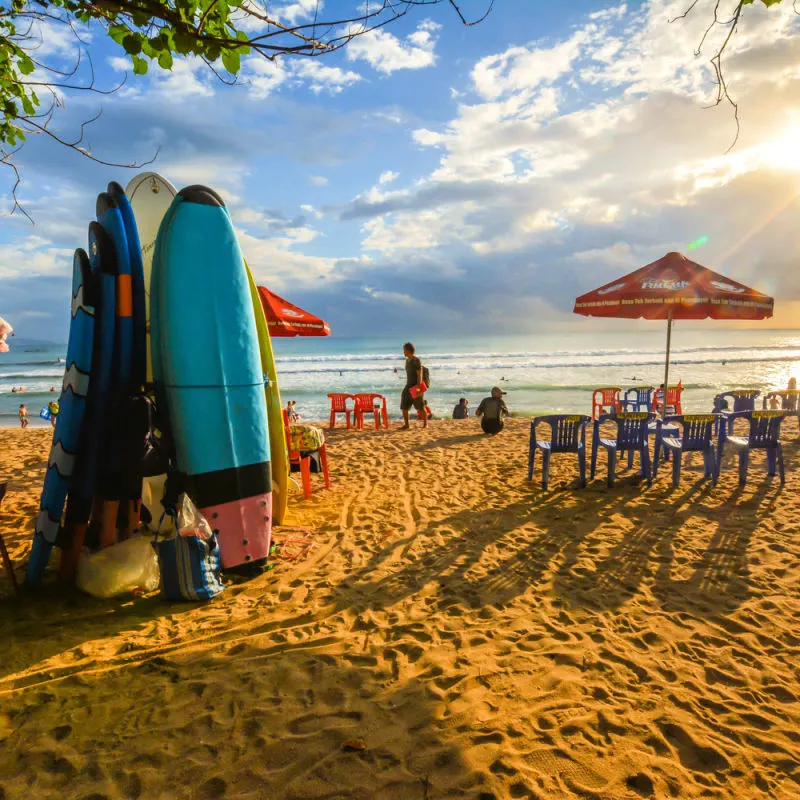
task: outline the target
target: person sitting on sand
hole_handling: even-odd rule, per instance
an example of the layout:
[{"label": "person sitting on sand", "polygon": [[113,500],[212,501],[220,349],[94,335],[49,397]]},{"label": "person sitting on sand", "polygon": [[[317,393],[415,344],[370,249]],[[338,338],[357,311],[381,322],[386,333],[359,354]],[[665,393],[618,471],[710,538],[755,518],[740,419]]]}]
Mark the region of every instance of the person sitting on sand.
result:
[{"label": "person sitting on sand", "polygon": [[502,397],[507,393],[496,386],[491,389],[491,396],[483,399],[476,411],[476,416],[481,417],[481,426],[484,432],[488,434],[495,434],[501,431],[504,426],[503,417],[509,415],[509,411]]},{"label": "person sitting on sand", "polygon": [[[422,388],[423,382],[423,369],[421,361],[415,354],[415,346],[410,342],[403,344],[403,353],[406,359],[405,369],[406,373],[406,385],[402,392],[400,406],[404,423],[401,427],[401,431],[409,429],[409,412],[412,407],[419,412],[424,412],[425,407]],[[427,414],[423,413],[422,420],[423,428],[427,427]],[[417,389],[412,396],[412,389]]]},{"label": "person sitting on sand", "polygon": [[468,418],[468,400],[465,398],[460,398],[458,404],[454,407],[452,417],[454,419],[464,419]]},{"label": "person sitting on sand", "polygon": [[29,424],[29,414],[27,409],[25,405],[21,404],[19,407],[19,417],[22,430],[23,429],[27,428]]}]

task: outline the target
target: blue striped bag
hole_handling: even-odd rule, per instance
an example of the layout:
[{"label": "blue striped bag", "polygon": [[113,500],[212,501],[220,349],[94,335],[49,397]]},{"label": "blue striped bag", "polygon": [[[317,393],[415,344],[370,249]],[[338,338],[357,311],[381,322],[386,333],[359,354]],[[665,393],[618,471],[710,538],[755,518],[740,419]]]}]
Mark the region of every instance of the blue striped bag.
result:
[{"label": "blue striped bag", "polygon": [[213,535],[207,540],[195,535],[177,535],[172,538],[160,541],[156,545],[161,578],[161,597],[167,600],[208,600],[220,594],[225,589],[220,577],[221,562],[217,537]]}]

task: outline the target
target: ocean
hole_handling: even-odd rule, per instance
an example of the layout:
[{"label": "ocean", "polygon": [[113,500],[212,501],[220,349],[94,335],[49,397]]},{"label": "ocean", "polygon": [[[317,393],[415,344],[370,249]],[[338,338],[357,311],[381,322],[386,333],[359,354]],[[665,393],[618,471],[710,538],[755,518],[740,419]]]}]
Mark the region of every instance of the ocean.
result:
[{"label": "ocean", "polygon": [[[627,333],[591,331],[518,337],[415,337],[416,350],[431,372],[430,406],[437,416],[449,416],[459,397],[467,397],[473,410],[494,384],[508,391],[507,404],[514,415],[527,416],[537,413],[591,413],[591,389],[601,386],[659,385],[663,380],[665,333],[662,325],[652,324],[652,330],[637,328]],[[326,420],[329,414],[328,392],[376,392],[388,396],[390,416],[399,418],[399,397],[405,376],[401,340],[370,337],[355,339],[327,338],[274,339],[283,401],[296,400],[298,413],[306,420]],[[684,411],[710,411],[714,394],[730,388],[784,389],[791,375],[800,378],[800,331],[716,330],[683,330],[675,326],[670,383],[681,380],[684,386]],[[38,418],[39,411],[60,389],[66,344],[24,341],[16,337],[10,340],[11,352],[0,355],[0,426],[16,425],[18,404],[26,402],[33,424],[49,424]],[[25,393],[12,393],[12,387],[24,387]]]}]

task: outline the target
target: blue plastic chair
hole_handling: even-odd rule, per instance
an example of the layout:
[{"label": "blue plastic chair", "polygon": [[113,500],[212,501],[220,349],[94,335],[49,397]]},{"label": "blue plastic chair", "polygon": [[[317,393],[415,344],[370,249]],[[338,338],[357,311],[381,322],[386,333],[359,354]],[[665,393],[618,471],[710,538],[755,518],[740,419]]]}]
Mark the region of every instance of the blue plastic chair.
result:
[{"label": "blue plastic chair", "polygon": [[649,386],[643,387],[634,387],[630,388],[625,391],[621,402],[622,410],[632,412],[648,412],[652,411],[652,404],[654,387]]},{"label": "blue plastic chair", "polygon": [[796,413],[800,410],[799,406],[800,390],[778,390],[769,392],[762,398],[762,408],[769,411],[769,401],[774,397],[778,398],[781,404],[781,409],[790,412]]},{"label": "blue plastic chair", "polygon": [[[728,428],[731,421],[731,415],[739,412],[755,410],[755,404],[756,398],[760,396],[760,391],[756,390],[729,390],[716,395],[714,399],[713,413],[718,413],[722,415],[724,419],[723,423]],[[728,409],[723,409],[722,405],[724,400],[729,400]]]},{"label": "blue plastic chair", "polygon": [[[576,453],[578,457],[580,484],[582,489],[586,484],[586,427],[591,417],[584,415],[550,415],[535,418],[531,421],[527,480],[532,480],[537,450],[541,450],[543,462],[542,473],[542,488],[547,491],[549,484],[550,457],[554,453]],[[550,440],[541,440],[537,438],[536,429],[540,422],[549,425],[551,430]]]},{"label": "blue plastic chair", "polygon": [[[739,453],[739,483],[741,487],[746,484],[749,464],[749,455],[752,450],[766,450],[767,470],[770,477],[776,474],[776,463],[779,470],[781,484],[785,482],[783,454],[780,440],[780,430],[781,424],[787,413],[781,410],[759,410],[732,413],[728,415],[728,425],[721,427],[720,444],[718,458],[718,473],[720,468],[725,444],[731,444]],[[747,436],[732,436],[728,429],[732,430],[734,420],[739,418],[747,419],[749,423],[749,432]]]},{"label": "blue plastic chair", "polygon": [[[654,413],[638,412],[623,412],[613,415],[602,415],[594,424],[590,474],[592,481],[595,476],[597,459],[599,448],[603,447],[608,452],[608,487],[613,488],[618,453],[629,453],[629,466],[632,465],[632,458],[635,453],[639,452],[641,463],[641,475],[648,481],[648,486],[653,485],[649,450],[648,427],[655,417]],[[600,438],[600,425],[605,422],[614,422],[617,427],[617,439]]]},{"label": "blue plastic chair", "polygon": [[[688,415],[671,415],[658,422],[653,463],[654,476],[657,475],[659,464],[659,454],[662,448],[673,455],[672,474],[672,484],[676,489],[680,483],[683,452],[702,452],[704,458],[705,478],[712,478],[712,484],[716,485],[718,477],[717,442],[720,436],[721,420],[719,414],[690,414]],[[680,435],[675,434],[680,430]]]}]

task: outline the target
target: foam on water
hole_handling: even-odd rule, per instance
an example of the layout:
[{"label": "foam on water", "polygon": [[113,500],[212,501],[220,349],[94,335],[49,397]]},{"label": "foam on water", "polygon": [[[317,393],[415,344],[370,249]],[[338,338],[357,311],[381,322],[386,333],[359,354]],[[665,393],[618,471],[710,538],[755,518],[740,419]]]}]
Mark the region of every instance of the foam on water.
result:
[{"label": "foam on water", "polygon": [[[656,324],[651,329],[626,333],[588,332],[529,337],[430,337],[416,341],[418,352],[431,371],[432,385],[428,398],[433,411],[447,417],[460,396],[467,396],[473,409],[495,383],[507,389],[510,409],[521,414],[541,411],[588,413],[592,388],[599,386],[657,385],[663,381],[664,333]],[[367,337],[360,339],[274,339],[283,399],[298,399],[298,412],[306,419],[327,419],[329,392],[377,392],[389,396],[390,413],[397,417],[400,393],[405,377],[401,340]],[[766,389],[785,387],[791,374],[800,377],[800,332],[745,330],[681,330],[678,325],[673,342],[671,382],[681,380],[685,388],[685,409],[708,411],[714,394],[729,387]],[[33,419],[51,397],[50,385],[59,390],[65,365],[57,360],[64,357],[65,345],[29,343],[16,339],[9,354],[0,355],[0,425],[15,424],[19,402],[25,402]],[[12,386],[25,386],[25,394],[11,393]]]}]

